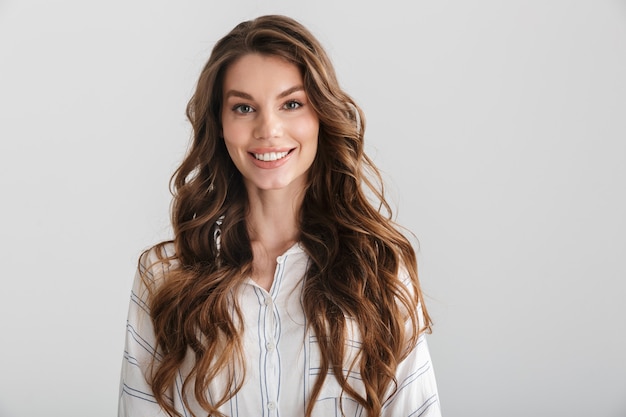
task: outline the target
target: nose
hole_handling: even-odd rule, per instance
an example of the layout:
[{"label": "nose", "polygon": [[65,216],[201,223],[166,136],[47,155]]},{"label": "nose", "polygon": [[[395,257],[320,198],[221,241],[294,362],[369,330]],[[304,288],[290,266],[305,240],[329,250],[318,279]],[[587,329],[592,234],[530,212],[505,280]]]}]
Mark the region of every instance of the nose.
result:
[{"label": "nose", "polygon": [[279,137],[282,133],[282,122],[279,116],[274,113],[270,111],[260,112],[255,126],[254,127],[254,138],[259,139],[267,139]]}]

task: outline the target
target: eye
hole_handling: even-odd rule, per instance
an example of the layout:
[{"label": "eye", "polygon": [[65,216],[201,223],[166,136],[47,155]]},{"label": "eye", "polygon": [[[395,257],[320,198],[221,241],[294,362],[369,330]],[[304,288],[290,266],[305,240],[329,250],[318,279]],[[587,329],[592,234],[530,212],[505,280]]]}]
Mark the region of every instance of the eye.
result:
[{"label": "eye", "polygon": [[301,107],[302,107],[302,103],[299,102],[295,100],[291,100],[284,104],[284,109],[289,110],[295,110]]},{"label": "eye", "polygon": [[238,104],[233,107],[233,111],[234,111],[241,114],[245,114],[250,113],[254,111],[253,107],[250,106],[245,104]]}]

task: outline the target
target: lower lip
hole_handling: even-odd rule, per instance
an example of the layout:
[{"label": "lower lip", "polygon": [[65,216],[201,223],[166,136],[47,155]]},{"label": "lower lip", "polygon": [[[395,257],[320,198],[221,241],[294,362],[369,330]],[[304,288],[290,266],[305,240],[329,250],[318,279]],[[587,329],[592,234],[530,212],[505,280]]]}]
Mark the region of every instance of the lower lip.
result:
[{"label": "lower lip", "polygon": [[251,158],[254,165],[262,169],[272,169],[277,168],[285,164],[292,154],[292,151],[288,151],[290,152],[284,157],[280,159],[272,161],[264,161],[256,159],[253,154],[249,154]]}]

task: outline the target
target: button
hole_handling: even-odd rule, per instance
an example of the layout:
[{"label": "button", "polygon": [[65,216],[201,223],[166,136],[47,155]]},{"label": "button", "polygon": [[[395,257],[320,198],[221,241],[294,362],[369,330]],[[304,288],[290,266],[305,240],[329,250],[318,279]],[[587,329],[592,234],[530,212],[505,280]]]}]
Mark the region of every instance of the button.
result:
[{"label": "button", "polygon": [[276,262],[279,264],[282,264],[284,261],[284,256],[281,255],[276,258]]},{"label": "button", "polygon": [[276,409],[276,405],[275,402],[272,401],[267,404],[267,408],[270,410],[274,410]]},{"label": "button", "polygon": [[267,350],[271,352],[272,351],[275,349],[275,344],[271,342],[267,342],[266,345]]},{"label": "button", "polygon": [[270,306],[272,303],[272,298],[270,297],[266,297],[264,301],[264,303],[266,306]]}]

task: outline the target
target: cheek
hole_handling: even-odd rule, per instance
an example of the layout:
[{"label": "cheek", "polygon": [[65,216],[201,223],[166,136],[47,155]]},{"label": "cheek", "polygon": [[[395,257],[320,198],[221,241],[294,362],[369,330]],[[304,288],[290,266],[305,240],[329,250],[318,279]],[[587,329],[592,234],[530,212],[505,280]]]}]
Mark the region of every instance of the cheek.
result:
[{"label": "cheek", "polygon": [[223,135],[222,139],[226,148],[228,154],[233,162],[238,166],[238,160],[242,158],[243,141],[241,139],[242,136],[234,129],[224,126]]},{"label": "cheek", "polygon": [[234,165],[240,170],[241,170],[246,159],[247,155],[245,151],[242,146],[231,141],[225,141],[226,149],[229,156]]},{"label": "cheek", "polygon": [[303,145],[318,147],[317,146],[319,131],[319,121],[315,118],[312,117],[300,123],[296,126],[295,131],[300,139]]},{"label": "cheek", "polygon": [[317,155],[319,146],[319,140],[318,136],[319,130],[317,127],[313,126],[312,128],[306,130],[306,138],[302,136],[301,144],[306,162],[309,166],[312,165]]},{"label": "cheek", "polygon": [[245,129],[238,125],[234,124],[224,124],[222,130],[223,139],[227,148],[229,153],[236,152],[237,147],[243,146],[246,142],[246,135]]},{"label": "cheek", "polygon": [[221,117],[221,130],[223,138],[228,138],[228,142],[233,143],[237,143],[244,136],[244,132],[246,127],[245,123],[242,123],[241,120],[236,120],[230,115]]}]

